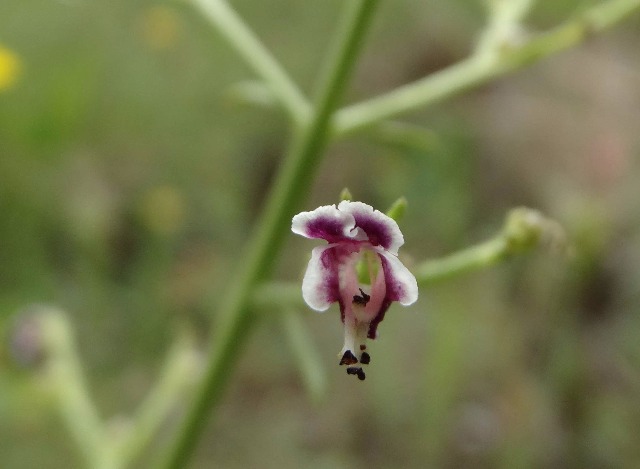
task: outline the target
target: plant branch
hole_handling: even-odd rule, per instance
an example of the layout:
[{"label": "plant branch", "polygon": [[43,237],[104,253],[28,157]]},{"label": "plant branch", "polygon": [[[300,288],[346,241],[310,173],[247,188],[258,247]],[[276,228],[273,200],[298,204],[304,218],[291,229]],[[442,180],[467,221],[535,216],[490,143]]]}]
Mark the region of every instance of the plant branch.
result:
[{"label": "plant branch", "polygon": [[564,232],[558,223],[541,215],[538,211],[526,208],[517,208],[511,210],[507,215],[503,228],[499,234],[484,242],[439,259],[426,261],[417,266],[415,273],[418,283],[423,286],[431,284],[473,271],[493,266],[513,256],[527,253],[545,242],[557,247],[565,248],[566,244]]},{"label": "plant branch", "polygon": [[[307,329],[298,312],[290,307],[286,307],[280,316],[287,341],[294,361],[301,375],[305,387],[313,402],[317,403],[322,401],[325,398],[327,390],[326,372],[322,362],[319,358],[320,354],[314,346],[313,341]],[[298,287],[298,296],[300,296],[300,292]]]},{"label": "plant branch", "polygon": [[310,106],[305,97],[281,66],[246,24],[228,4],[225,0],[189,0],[218,31],[256,73],[260,77],[264,80],[297,125],[303,125],[308,119],[310,112]]},{"label": "plant branch", "polygon": [[178,429],[174,444],[170,447],[161,467],[177,469],[184,468],[208,420],[211,409],[218,403],[231,374],[232,367],[249,332],[252,317],[250,307],[254,288],[266,277],[272,268],[285,235],[289,228],[291,218],[307,192],[327,143],[331,117],[342,96],[343,92],[355,63],[378,0],[354,0],[346,4],[347,12],[341,33],[338,38],[334,55],[329,60],[328,71],[320,89],[319,97],[309,124],[303,130],[298,132],[289,152],[284,160],[243,261],[241,268],[231,282],[231,289],[223,304],[220,312],[223,323],[218,328],[207,360],[205,374],[188,409],[184,420]]},{"label": "plant branch", "polygon": [[337,113],[334,124],[334,136],[339,137],[353,133],[382,121],[429,105],[457,95],[466,90],[484,84],[490,80],[539,61],[544,58],[560,52],[583,42],[594,34],[601,32],[621,21],[640,8],[640,0],[610,0],[588,9],[557,27],[549,31],[532,37],[519,44],[504,44],[499,54],[476,53],[464,60],[415,82],[400,87],[388,93],[342,109]]},{"label": "plant branch", "polygon": [[128,466],[145,448],[155,435],[170,411],[174,409],[185,389],[199,376],[198,360],[193,339],[188,333],[181,334],[175,342],[169,354],[159,380],[140,406],[131,422],[116,429],[109,428],[100,417],[88,390],[70,321],[63,312],[47,306],[33,306],[30,315],[25,315],[17,334],[26,334],[25,343],[43,357],[43,369],[48,389],[55,395],[56,407],[65,425],[81,452],[88,467],[99,469],[121,469]]},{"label": "plant branch", "polygon": [[103,424],[89,394],[77,351],[71,327],[67,318],[60,310],[44,306],[34,316],[42,342],[41,346],[45,357],[44,369],[49,388],[55,396],[58,410],[67,428],[83,455],[88,467],[103,468],[111,467],[105,444],[105,433]]},{"label": "plant branch", "polygon": [[507,242],[501,234],[497,236],[479,244],[462,250],[442,258],[426,261],[419,265],[415,270],[416,279],[421,286],[439,282],[469,272],[493,266],[504,260],[508,257],[508,253]]},{"label": "plant branch", "polygon": [[170,412],[176,409],[176,404],[197,380],[200,375],[200,357],[196,351],[194,339],[189,332],[184,332],[174,341],[158,380],[137,410],[128,429],[118,440],[118,444],[115,445],[115,451],[120,463],[118,467],[127,467],[137,458],[155,436]]},{"label": "plant branch", "polygon": [[476,54],[499,54],[503,46],[509,47],[509,45],[517,42],[523,33],[521,30],[521,22],[526,15],[533,6],[534,0],[485,0],[489,13],[489,18],[488,23],[479,40],[476,50]]}]

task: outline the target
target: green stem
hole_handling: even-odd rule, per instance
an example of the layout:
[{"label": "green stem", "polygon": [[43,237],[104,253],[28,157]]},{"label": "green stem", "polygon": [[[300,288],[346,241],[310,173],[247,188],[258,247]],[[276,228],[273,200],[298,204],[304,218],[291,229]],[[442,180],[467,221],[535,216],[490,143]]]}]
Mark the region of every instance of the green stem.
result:
[{"label": "green stem", "polygon": [[426,285],[451,278],[472,271],[492,266],[514,255],[526,253],[545,243],[557,248],[566,248],[566,239],[562,227],[556,222],[543,216],[540,212],[524,207],[519,207],[509,211],[507,215],[501,232],[491,239],[443,258],[424,262],[415,269],[415,275],[419,285]]},{"label": "green stem", "polygon": [[141,452],[152,439],[170,411],[174,408],[184,390],[194,381],[198,374],[198,362],[192,337],[183,333],[174,344],[158,383],[143,402],[130,425],[113,432],[103,423],[89,394],[80,359],[69,320],[63,312],[45,306],[36,317],[46,358],[44,369],[48,387],[55,396],[58,410],[69,432],[81,451],[88,467],[96,469],[120,469],[128,466]]},{"label": "green stem", "polygon": [[518,39],[517,35],[521,34],[521,23],[523,19],[533,6],[534,0],[487,0],[489,15],[489,20],[486,28],[478,42],[476,53],[481,54],[499,54],[503,45],[507,45],[511,42]]},{"label": "green stem", "polygon": [[258,310],[265,311],[278,311],[282,305],[294,305],[304,307],[305,305],[302,296],[300,282],[292,282],[272,281],[258,286],[254,291],[252,307]]},{"label": "green stem", "polygon": [[68,430],[82,452],[88,467],[103,468],[111,467],[111,460],[105,438],[104,426],[89,395],[72,332],[68,319],[62,312],[48,307],[38,316],[47,358],[45,369],[48,385],[56,397],[58,410]]},{"label": "green stem", "polygon": [[312,339],[298,311],[288,307],[281,314],[282,325],[295,363],[299,370],[306,388],[313,401],[317,403],[322,401],[326,395],[327,389],[326,372],[320,358],[320,354],[315,347]]},{"label": "green stem", "polygon": [[185,393],[196,380],[199,374],[199,357],[196,351],[193,337],[188,333],[182,333],[174,343],[158,381],[138,409],[127,432],[121,436],[114,448],[119,463],[118,467],[127,467],[138,457],[157,433],[171,411],[175,409],[177,404],[183,397]]},{"label": "green stem", "polygon": [[232,366],[249,331],[251,323],[250,306],[254,287],[267,276],[272,268],[285,235],[289,231],[291,217],[306,194],[327,143],[330,119],[340,100],[362,44],[363,38],[379,0],[355,0],[348,3],[344,27],[338,39],[335,55],[330,59],[328,72],[322,86],[312,119],[306,129],[299,133],[284,161],[250,244],[241,264],[241,269],[232,281],[231,290],[220,312],[223,322],[213,341],[214,346],[209,353],[204,376],[187,411],[185,418],[177,432],[176,439],[161,467],[177,469],[184,468],[209,417],[211,409],[218,403],[231,374]]},{"label": "green stem", "polygon": [[492,266],[505,259],[509,255],[508,244],[502,235],[442,258],[423,262],[415,270],[415,275],[419,285],[423,286],[447,279],[472,271]]},{"label": "green stem", "polygon": [[276,60],[250,29],[229,5],[223,0],[190,0],[194,5],[221,34],[255,72],[266,82],[280,102],[288,112],[297,125],[303,125],[308,119],[310,112],[310,106],[305,97]]},{"label": "green stem", "polygon": [[402,86],[388,93],[340,110],[336,115],[334,136],[340,137],[360,130],[382,121],[429,105],[459,94],[467,89],[479,86],[496,77],[501,76],[581,43],[593,34],[603,31],[624,19],[640,7],[640,0],[611,0],[586,10],[581,14],[548,32],[535,36],[523,43],[516,45],[505,45],[500,54],[491,54],[477,53],[460,62],[413,83]]}]

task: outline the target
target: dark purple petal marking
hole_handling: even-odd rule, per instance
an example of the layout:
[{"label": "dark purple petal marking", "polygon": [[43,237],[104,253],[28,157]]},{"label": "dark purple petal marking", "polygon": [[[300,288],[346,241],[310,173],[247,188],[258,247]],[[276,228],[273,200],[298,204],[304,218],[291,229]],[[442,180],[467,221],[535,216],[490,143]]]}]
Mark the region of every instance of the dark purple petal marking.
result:
[{"label": "dark purple petal marking", "polygon": [[[381,304],[380,308],[376,315],[371,322],[369,328],[367,337],[371,339],[375,339],[378,325],[384,318],[385,314],[393,301],[405,301],[409,296],[408,291],[409,287],[403,282],[401,278],[396,278],[391,262],[385,256],[393,256],[386,253],[383,255],[379,253],[379,256],[385,280],[386,288],[385,297]],[[417,298],[417,292],[416,295],[412,302]],[[415,280],[411,274],[411,279]]]},{"label": "dark purple petal marking", "polygon": [[376,339],[377,335],[377,328],[379,323],[384,319],[386,312],[390,306],[392,301],[387,298],[385,298],[382,303],[378,312],[372,321],[370,322],[367,337],[372,340]]},{"label": "dark purple petal marking", "polygon": [[323,280],[323,286],[328,302],[334,302],[338,300],[340,296],[339,284],[338,265],[337,253],[335,248],[326,249],[321,255],[320,259],[322,266],[324,275]]},{"label": "dark purple petal marking", "polygon": [[338,209],[349,214],[354,218],[356,226],[365,232],[370,243],[375,246],[380,246],[396,254],[398,249],[404,242],[402,234],[396,222],[386,215],[379,211],[375,210],[370,206],[361,202],[352,202],[344,201],[339,204]]},{"label": "dark purple petal marking", "polygon": [[302,287],[303,297],[306,303],[312,308],[318,311],[325,311],[334,302],[339,298],[340,294],[339,288],[338,261],[339,253],[336,252],[338,246],[334,245],[314,248],[303,280]]},{"label": "dark purple petal marking", "polygon": [[383,269],[386,288],[386,298],[392,301],[397,301],[404,305],[409,305],[415,302],[418,298],[418,288],[416,280],[414,276],[399,260],[396,256],[387,252],[378,251],[378,255]]},{"label": "dark purple petal marking", "polygon": [[386,290],[386,295],[385,299],[391,301],[397,301],[405,296],[405,290],[403,284],[397,281],[394,277],[392,273],[392,269],[390,265],[388,260],[383,256],[379,255],[381,262],[385,278]]},{"label": "dark purple petal marking", "polygon": [[356,219],[356,226],[360,227],[367,235],[372,245],[377,246],[381,246],[387,249],[391,247],[392,241],[393,238],[387,225],[376,220],[354,214],[354,218]]},{"label": "dark purple petal marking", "polygon": [[355,222],[354,218],[349,214],[339,210],[333,205],[320,207],[310,212],[302,212],[293,217],[292,222],[292,231],[308,238],[313,238],[324,239],[331,243],[349,241],[353,241]]},{"label": "dark purple petal marking", "polygon": [[344,235],[344,225],[341,221],[334,218],[326,217],[321,217],[309,221],[305,227],[309,237],[325,239],[330,243],[338,242],[347,239]]}]

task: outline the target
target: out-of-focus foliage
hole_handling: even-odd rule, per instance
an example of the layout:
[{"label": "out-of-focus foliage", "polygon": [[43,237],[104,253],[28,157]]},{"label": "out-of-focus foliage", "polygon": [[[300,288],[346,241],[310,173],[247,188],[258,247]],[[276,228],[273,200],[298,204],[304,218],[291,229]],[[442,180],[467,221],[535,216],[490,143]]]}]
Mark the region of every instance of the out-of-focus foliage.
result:
[{"label": "out-of-focus foliage", "polygon": [[[639,467],[637,429],[640,425],[640,141],[640,63],[637,19],[581,47],[407,119],[426,129],[419,139],[364,134],[332,147],[304,209],[335,202],[344,186],[357,198],[383,209],[403,194],[409,202],[403,222],[408,264],[448,253],[485,238],[500,227],[505,210],[521,204],[537,208],[563,223],[573,248],[570,259],[556,253],[539,254],[421,291],[421,300],[409,310],[391,309],[382,325],[366,383],[346,378],[338,366],[329,367],[329,401],[315,406],[307,397],[277,322],[265,320],[252,339],[216,419],[202,441],[195,467]],[[104,417],[131,411],[152,384],[177,328],[185,323],[206,332],[227,285],[228,272],[242,262],[242,248],[288,139],[286,121],[276,110],[239,104],[227,93],[231,86],[253,76],[231,51],[188,7],[147,1],[3,0],[0,5],[0,77],[5,50],[21,64],[14,84],[0,93],[0,331],[8,343],[18,310],[35,301],[56,304],[72,316],[92,391]],[[348,99],[363,99],[448,65],[468,54],[482,25],[480,1],[384,1]],[[21,368],[6,346],[0,353],[0,467],[77,468],[78,454],[61,427],[36,369]],[[309,93],[342,1],[240,0],[232,3]],[[336,310],[323,315],[303,313],[326,363],[334,362],[342,331]],[[530,20],[534,27],[547,27],[590,2],[540,0]],[[277,277],[300,280],[309,245],[291,236]]]}]

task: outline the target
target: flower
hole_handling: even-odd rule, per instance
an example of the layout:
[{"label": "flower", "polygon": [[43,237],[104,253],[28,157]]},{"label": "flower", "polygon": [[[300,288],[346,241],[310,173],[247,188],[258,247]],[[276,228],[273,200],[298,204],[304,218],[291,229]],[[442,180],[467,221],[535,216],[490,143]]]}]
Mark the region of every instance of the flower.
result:
[{"label": "flower", "polygon": [[340,354],[340,365],[347,367],[347,372],[364,381],[365,375],[362,366],[370,363],[370,356],[366,349],[366,339],[376,339],[378,326],[392,302],[396,301],[403,305],[410,305],[418,299],[418,289],[416,279],[397,257],[398,250],[404,243],[404,238],[396,222],[386,215],[361,202],[342,201],[339,205],[322,206],[310,212],[299,213],[292,219],[292,231],[308,238],[325,239],[330,244],[314,248],[302,284],[302,291],[305,302],[314,310],[325,312],[333,302],[338,302],[344,327],[344,344]]},{"label": "flower", "polygon": [[17,80],[20,72],[21,64],[19,57],[14,52],[9,49],[4,47],[0,44],[0,91],[10,88]]},{"label": "flower", "polygon": [[176,12],[169,7],[156,5],[145,10],[142,15],[140,21],[140,31],[145,42],[152,48],[158,50],[166,50],[176,45],[180,37],[182,30],[182,25]]}]

